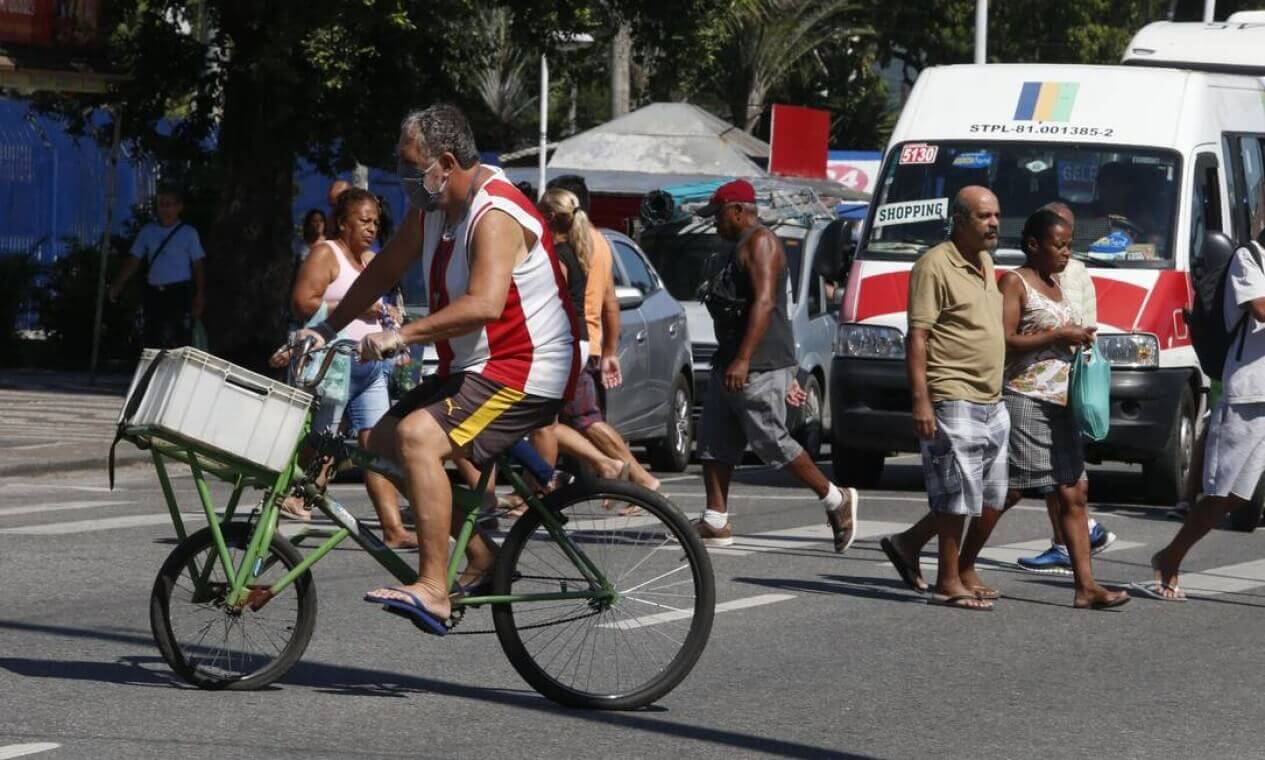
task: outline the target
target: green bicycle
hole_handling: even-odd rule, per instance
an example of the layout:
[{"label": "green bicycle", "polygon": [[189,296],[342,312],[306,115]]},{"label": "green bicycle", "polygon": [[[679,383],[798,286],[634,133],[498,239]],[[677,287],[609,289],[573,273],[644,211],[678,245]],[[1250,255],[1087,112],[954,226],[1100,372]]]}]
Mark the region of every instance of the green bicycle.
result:
[{"label": "green bicycle", "polygon": [[[256,375],[192,348],[168,352],[146,351],[119,424],[119,438],[149,449],[180,541],[160,568],[150,600],[151,629],[164,659],[184,680],[205,689],[257,690],[281,678],[301,657],[316,623],[317,599],[312,567],[349,537],[403,584],[415,582],[417,573],[372,530],[314,484],[320,462],[299,466],[302,446],[390,477],[399,476],[393,463],[333,436],[309,430],[316,397]],[[502,538],[489,588],[455,596],[446,631],[456,633],[470,610],[491,607],[492,629],[515,670],[542,695],[565,706],[600,709],[634,709],[660,700],[689,674],[707,643],[714,615],[714,582],[707,552],[680,511],[662,496],[628,482],[583,478],[540,496],[501,457],[497,464],[529,509]],[[293,492],[334,522],[333,533],[305,555],[278,530],[279,502]],[[461,516],[448,570],[449,587],[457,580],[467,546],[480,520],[490,466],[474,489],[454,485],[454,504]],[[209,524],[187,535],[166,463],[186,463]],[[264,420],[289,420],[299,439],[289,442],[283,468],[260,463],[263,448],[277,462],[276,445],[260,438]],[[305,388],[316,389],[336,354],[354,352],[354,344],[338,342],[326,348],[324,360]],[[208,479],[225,480],[232,488],[222,514],[217,513]],[[236,510],[248,487],[265,492],[256,507],[242,520]],[[255,402],[263,397],[261,411],[244,413],[234,405]],[[612,503],[640,508],[613,512]],[[226,416],[205,408],[231,407]]]}]

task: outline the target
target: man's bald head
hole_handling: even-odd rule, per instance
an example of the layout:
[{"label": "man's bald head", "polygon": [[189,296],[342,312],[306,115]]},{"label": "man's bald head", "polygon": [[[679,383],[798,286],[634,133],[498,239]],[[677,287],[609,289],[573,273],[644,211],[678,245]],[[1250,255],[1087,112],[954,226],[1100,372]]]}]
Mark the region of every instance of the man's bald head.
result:
[{"label": "man's bald head", "polygon": [[996,249],[999,239],[1000,209],[998,199],[992,191],[982,186],[972,185],[961,188],[954,197],[951,204],[953,223],[952,239],[962,253],[969,254],[985,251],[991,252]]},{"label": "man's bald head", "polygon": [[332,183],[328,192],[328,202],[331,209],[336,206],[338,197],[345,191],[352,188],[352,184],[348,180],[339,179]]}]

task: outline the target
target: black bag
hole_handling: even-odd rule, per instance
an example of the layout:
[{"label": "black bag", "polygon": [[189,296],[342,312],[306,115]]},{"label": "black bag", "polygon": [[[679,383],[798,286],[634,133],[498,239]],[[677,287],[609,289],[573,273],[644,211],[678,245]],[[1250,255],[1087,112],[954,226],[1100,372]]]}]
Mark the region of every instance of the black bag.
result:
[{"label": "black bag", "polygon": [[[1238,342],[1236,360],[1241,359],[1250,313],[1246,308],[1232,328],[1226,328],[1224,316],[1227,280],[1230,267],[1237,255],[1237,249],[1228,256],[1210,254],[1203,257],[1193,273],[1194,296],[1192,309],[1185,314],[1193,346],[1204,373],[1215,380],[1221,380],[1229,350]],[[1251,253],[1257,267],[1262,267],[1262,256],[1258,246],[1253,242],[1244,247]]]},{"label": "black bag", "polygon": [[723,265],[709,267],[713,270],[710,275],[704,277],[697,289],[697,300],[703,303],[714,320],[722,322],[731,322],[745,319],[748,307],[748,302],[739,289],[735,256],[727,255]]}]

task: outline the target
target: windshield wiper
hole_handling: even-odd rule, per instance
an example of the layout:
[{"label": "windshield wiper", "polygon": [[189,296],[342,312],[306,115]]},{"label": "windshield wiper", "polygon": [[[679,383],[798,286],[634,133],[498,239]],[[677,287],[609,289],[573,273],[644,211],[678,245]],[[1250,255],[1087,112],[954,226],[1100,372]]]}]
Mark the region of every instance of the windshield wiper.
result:
[{"label": "windshield wiper", "polygon": [[1119,262],[1113,259],[1094,258],[1086,254],[1072,253],[1072,258],[1087,264],[1091,264],[1106,268],[1120,268]]}]

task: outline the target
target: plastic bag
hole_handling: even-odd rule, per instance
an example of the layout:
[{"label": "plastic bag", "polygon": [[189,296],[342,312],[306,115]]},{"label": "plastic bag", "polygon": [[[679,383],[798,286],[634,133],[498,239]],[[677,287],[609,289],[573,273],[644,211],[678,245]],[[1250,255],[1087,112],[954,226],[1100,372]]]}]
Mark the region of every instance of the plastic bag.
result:
[{"label": "plastic bag", "polygon": [[209,342],[205,328],[201,320],[194,319],[192,328],[191,343],[194,348],[204,351],[209,351]]},{"label": "plastic bag", "polygon": [[1101,441],[1108,435],[1110,421],[1110,393],[1111,379],[1110,366],[1097,350],[1096,343],[1092,350],[1078,349],[1074,357],[1069,388],[1069,401],[1078,425],[1083,435],[1091,441]]},{"label": "plastic bag", "polygon": [[[344,404],[349,396],[351,357],[340,352],[333,360],[326,374],[318,388],[318,392],[324,401],[336,404]],[[308,364],[304,374],[304,380],[314,377],[324,359],[324,354],[317,354]],[[313,327],[326,320],[328,309],[323,301],[318,309],[308,321],[306,327]]]}]

